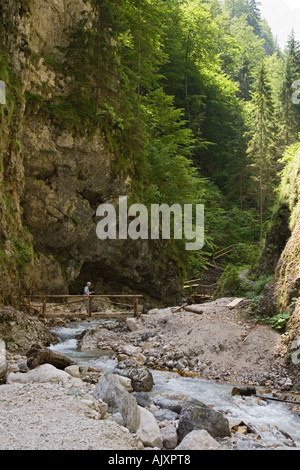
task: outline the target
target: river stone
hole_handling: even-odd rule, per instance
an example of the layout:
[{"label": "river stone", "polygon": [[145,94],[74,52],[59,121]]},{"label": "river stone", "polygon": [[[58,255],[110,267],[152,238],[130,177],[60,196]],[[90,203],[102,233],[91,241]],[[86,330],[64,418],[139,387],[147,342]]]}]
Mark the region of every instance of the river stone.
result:
[{"label": "river stone", "polygon": [[154,415],[157,421],[161,422],[164,421],[174,421],[178,419],[179,418],[178,413],[175,412],[169,409],[165,408],[166,409],[160,409],[153,412]]},{"label": "river stone", "polygon": [[144,445],[148,447],[157,447],[162,449],[163,443],[161,432],[157,422],[155,418],[151,412],[145,408],[139,406],[140,418],[140,423],[139,427],[137,431],[137,435]]},{"label": "river stone", "polygon": [[5,382],[6,378],[7,371],[8,367],[6,356],[6,349],[4,341],[0,339],[0,383]]},{"label": "river stone", "polygon": [[132,382],[132,386],[134,391],[139,392],[141,391],[148,392],[152,390],[154,383],[153,377],[151,372],[147,367],[138,365],[132,360],[128,359],[129,360],[122,361],[118,363],[113,372],[116,374],[125,376],[130,378]]},{"label": "river stone", "polygon": [[101,325],[94,328],[89,329],[83,332],[80,336],[78,343],[78,349],[83,351],[84,350],[108,350],[112,352],[118,347],[119,341],[119,336],[115,332],[104,327]]},{"label": "river stone", "polygon": [[74,365],[67,366],[64,370],[66,372],[72,376],[72,377],[81,378],[80,368],[79,366],[74,364]]},{"label": "river stone", "polygon": [[152,403],[152,400],[149,395],[145,392],[133,392],[132,394],[135,398],[139,406],[144,407],[150,407]]},{"label": "river stone", "polygon": [[50,364],[44,364],[26,373],[20,373],[20,372],[8,374],[7,383],[28,383],[30,382],[43,383],[49,382],[54,383],[61,383],[65,387],[81,387],[83,384],[81,379],[73,377],[65,371],[60,370],[56,368]]},{"label": "river stone", "polygon": [[163,442],[163,446],[167,449],[173,449],[177,446],[178,440],[177,432],[175,427],[172,423],[168,422],[161,423],[162,426],[160,428],[162,436]]},{"label": "river stone", "polygon": [[169,409],[170,410],[177,413],[180,413],[184,402],[188,398],[186,395],[170,394],[160,394],[162,395],[158,395],[153,398],[153,403],[161,408]]},{"label": "river stone", "polygon": [[196,399],[189,399],[184,402],[180,415],[178,426],[178,433],[179,441],[182,441],[185,436],[190,432],[194,430],[205,430],[214,438],[218,437],[221,438],[226,437],[231,435],[228,419],[223,416],[222,413],[218,412]]},{"label": "river stone", "polygon": [[187,434],[179,445],[175,450],[217,450],[221,449],[220,444],[205,430],[194,430]]},{"label": "river stone", "polygon": [[126,321],[126,325],[129,329],[131,331],[135,331],[139,329],[140,321],[136,318],[127,318]]},{"label": "river stone", "polygon": [[133,391],[131,379],[127,377],[116,374],[115,375],[117,376],[120,383],[127,392],[131,392]]},{"label": "river stone", "polygon": [[130,432],[135,433],[139,427],[140,421],[140,415],[137,403],[134,397],[128,392],[125,389],[120,383],[118,376],[112,373],[106,372],[100,378],[96,386],[93,394],[94,398],[103,400],[108,406],[108,412],[113,415],[118,417],[122,416],[122,425],[126,427]]}]

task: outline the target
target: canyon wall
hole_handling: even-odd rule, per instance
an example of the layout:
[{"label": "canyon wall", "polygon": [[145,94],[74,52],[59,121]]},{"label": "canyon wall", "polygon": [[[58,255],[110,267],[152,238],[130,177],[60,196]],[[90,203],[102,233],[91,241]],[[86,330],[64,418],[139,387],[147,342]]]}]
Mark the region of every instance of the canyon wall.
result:
[{"label": "canyon wall", "polygon": [[1,155],[0,178],[0,303],[19,306],[24,294],[78,294],[85,283],[90,280],[96,293],[140,293],[154,303],[163,304],[175,301],[179,291],[182,273],[175,260],[166,257],[161,241],[99,240],[96,235],[96,207],[104,202],[117,203],[119,196],[129,195],[132,189],[130,176],[116,171],[117,157],[108,145],[101,128],[91,135],[87,132],[75,133],[66,125],[59,124],[38,109],[37,102],[67,95],[68,86],[72,78],[54,68],[47,58],[56,53],[59,47],[66,46],[68,34],[83,15],[92,15],[91,4],[80,0],[9,0],[0,6],[1,79],[7,83],[7,104],[0,106],[0,151]]}]

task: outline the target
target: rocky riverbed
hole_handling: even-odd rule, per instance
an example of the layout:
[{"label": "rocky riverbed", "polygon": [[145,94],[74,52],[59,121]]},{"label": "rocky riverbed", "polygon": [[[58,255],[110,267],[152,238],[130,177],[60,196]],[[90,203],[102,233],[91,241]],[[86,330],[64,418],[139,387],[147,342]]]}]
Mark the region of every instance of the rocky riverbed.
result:
[{"label": "rocky riverbed", "polygon": [[[139,320],[130,319],[126,323],[112,322],[91,327],[77,337],[80,351],[99,350],[115,358],[114,370],[104,372],[100,367],[85,367],[74,364],[60,370],[50,364],[33,364],[25,354],[17,354],[13,347],[8,352],[2,340],[0,364],[5,379],[0,387],[0,449],[125,449],[177,449],[181,450],[204,449],[232,449],[295,448],[297,444],[292,436],[271,423],[262,430],[223,410],[182,393],[169,391],[152,395],[153,375],[156,369],[166,370],[175,375],[199,377],[222,383],[260,386],[270,396],[300,401],[298,391],[293,389],[293,378],[284,361],[284,351],[280,334],[269,327],[251,322],[246,306],[243,310],[229,310],[226,306],[230,298],[220,300],[201,306],[202,314],[197,314],[174,308],[150,311]],[[233,400],[246,406],[267,406],[267,402],[261,398],[236,396]],[[291,420],[299,420],[299,406],[291,405]]]},{"label": "rocky riverbed", "polygon": [[139,320],[131,319],[125,324],[114,323],[92,329],[84,333],[79,340],[79,347],[83,350],[102,348],[110,353],[116,353],[120,361],[130,357],[140,364],[144,364],[151,368],[160,368],[178,372],[183,375],[196,374],[209,379],[229,381],[233,383],[269,386],[283,390],[289,390],[293,388],[293,376],[285,362],[286,351],[280,333],[269,326],[254,322],[249,315],[249,310],[247,306],[230,310],[227,306],[232,299],[224,298],[199,306],[202,313],[198,314],[182,310],[178,313],[178,307],[151,310]]}]

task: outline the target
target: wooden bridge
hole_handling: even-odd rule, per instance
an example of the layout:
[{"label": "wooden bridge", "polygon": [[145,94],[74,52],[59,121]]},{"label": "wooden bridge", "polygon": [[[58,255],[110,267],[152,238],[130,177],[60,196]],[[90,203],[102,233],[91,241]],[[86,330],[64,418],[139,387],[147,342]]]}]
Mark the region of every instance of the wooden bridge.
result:
[{"label": "wooden bridge", "polygon": [[[118,295],[92,295],[88,296],[80,295],[28,295],[24,297],[23,304],[28,310],[33,311],[41,317],[55,317],[59,316],[66,317],[73,317],[82,319],[86,318],[109,319],[109,318],[116,319],[128,318],[129,317],[140,318],[139,299],[144,297],[141,295],[131,295],[122,294]],[[101,311],[100,312],[94,311],[94,307],[98,308],[96,303],[104,299],[108,299],[113,304],[123,307],[122,311],[111,311],[107,312]],[[74,304],[78,304],[78,307],[80,307],[87,312],[71,311],[67,308]],[[131,300],[132,304],[119,302],[119,301],[127,298]],[[63,311],[55,311],[55,307],[62,307],[63,305],[67,309]],[[50,307],[52,311],[48,311]],[[115,298],[118,302],[114,301]]]},{"label": "wooden bridge", "polygon": [[217,284],[208,285],[204,285],[200,283],[202,279],[196,279],[194,280],[186,281],[185,285],[184,286],[184,290],[188,290],[189,298],[193,301],[200,302],[200,303],[211,300],[217,288]]}]

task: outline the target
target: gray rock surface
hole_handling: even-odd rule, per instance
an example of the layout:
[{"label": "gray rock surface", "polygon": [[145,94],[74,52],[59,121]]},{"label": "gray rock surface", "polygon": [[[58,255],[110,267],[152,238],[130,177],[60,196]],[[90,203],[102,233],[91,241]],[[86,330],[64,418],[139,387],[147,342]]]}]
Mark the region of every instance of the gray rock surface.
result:
[{"label": "gray rock surface", "polygon": [[139,407],[140,417],[140,423],[139,427],[137,431],[137,435],[138,437],[146,447],[157,447],[161,449],[163,446],[163,441],[159,426],[157,422],[152,413],[143,407]]},{"label": "gray rock surface", "polygon": [[6,357],[6,349],[4,341],[1,338],[0,340],[0,384],[6,381],[6,377],[7,373],[8,365]]},{"label": "gray rock surface", "polygon": [[205,430],[214,438],[218,437],[221,438],[226,437],[231,435],[228,419],[218,412],[196,399],[188,399],[183,405],[180,416],[178,426],[178,435],[180,442],[190,432],[194,430]]},{"label": "gray rock surface", "polygon": [[220,444],[205,430],[194,430],[187,434],[182,441],[176,448],[177,452],[179,450],[220,450],[221,448]]},{"label": "gray rock surface", "polygon": [[118,363],[114,370],[114,373],[128,377],[132,380],[132,386],[134,391],[139,392],[141,391],[148,392],[152,390],[154,383],[153,377],[151,371],[146,367],[137,365],[133,360],[128,359]]},{"label": "gray rock surface", "polygon": [[120,413],[122,417],[122,425],[129,429],[129,431],[133,433],[137,431],[140,423],[140,415],[137,403],[134,397],[128,392],[125,389],[120,383],[119,378],[114,374],[106,372],[100,378],[96,386],[93,394],[94,398],[103,400],[108,406],[108,412],[113,415],[117,413]]}]

